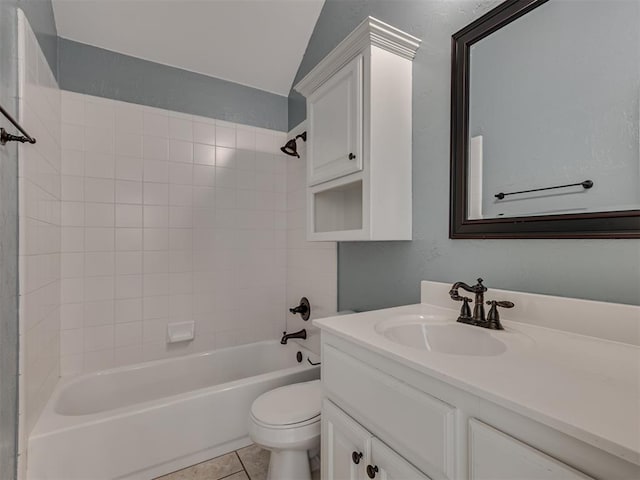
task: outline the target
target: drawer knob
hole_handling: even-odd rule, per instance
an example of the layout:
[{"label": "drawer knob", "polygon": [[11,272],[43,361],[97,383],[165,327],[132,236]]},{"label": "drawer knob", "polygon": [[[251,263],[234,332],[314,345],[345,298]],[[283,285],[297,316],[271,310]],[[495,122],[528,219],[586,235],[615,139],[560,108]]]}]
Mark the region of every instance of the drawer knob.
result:
[{"label": "drawer knob", "polygon": [[352,454],[352,460],[354,464],[359,464],[363,454],[364,453],[360,452],[353,451]]},{"label": "drawer knob", "polygon": [[354,160],[356,157],[356,155],[352,153],[348,153],[350,154],[348,156],[349,160]]},{"label": "drawer knob", "polygon": [[368,477],[372,479],[375,478],[376,474],[379,470],[377,466],[368,465],[366,469]]}]

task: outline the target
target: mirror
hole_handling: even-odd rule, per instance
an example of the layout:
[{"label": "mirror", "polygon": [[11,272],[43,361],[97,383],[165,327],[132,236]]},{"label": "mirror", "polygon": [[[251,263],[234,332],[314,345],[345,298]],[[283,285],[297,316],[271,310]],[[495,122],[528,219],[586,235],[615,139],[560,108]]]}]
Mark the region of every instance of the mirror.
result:
[{"label": "mirror", "polygon": [[640,3],[636,0],[508,0],[453,36],[452,68],[451,195],[450,238],[640,238]]}]

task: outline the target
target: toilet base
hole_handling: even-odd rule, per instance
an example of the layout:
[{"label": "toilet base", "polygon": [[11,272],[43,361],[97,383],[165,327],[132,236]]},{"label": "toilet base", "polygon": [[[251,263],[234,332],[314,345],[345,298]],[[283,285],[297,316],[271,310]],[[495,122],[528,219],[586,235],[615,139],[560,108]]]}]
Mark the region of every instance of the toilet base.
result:
[{"label": "toilet base", "polygon": [[267,480],[311,480],[311,476],[308,453],[308,450],[271,450],[271,454],[267,478]]}]

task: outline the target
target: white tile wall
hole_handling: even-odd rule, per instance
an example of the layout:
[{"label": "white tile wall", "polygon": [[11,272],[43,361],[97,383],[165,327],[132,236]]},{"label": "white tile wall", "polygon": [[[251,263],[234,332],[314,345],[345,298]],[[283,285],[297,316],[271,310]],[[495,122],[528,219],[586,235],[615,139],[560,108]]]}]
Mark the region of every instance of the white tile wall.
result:
[{"label": "white tile wall", "polygon": [[38,140],[35,145],[19,145],[19,270],[20,364],[19,445],[19,478],[24,478],[26,470],[26,440],[58,379],[59,373],[60,313],[61,179],[60,130],[60,93],[54,77],[34,35],[23,14],[18,12],[19,117],[26,130]]},{"label": "white tile wall", "polygon": [[[287,136],[282,133],[62,91],[62,294],[61,370],[64,375],[278,337],[285,328],[287,159],[279,151]],[[166,345],[167,322],[195,320],[196,340],[186,345]]]},{"label": "white tile wall", "polygon": [[[20,120],[39,142],[19,147],[20,281],[20,337],[19,478],[25,478],[26,440],[61,374],[68,375],[113,366],[279,337],[283,330],[309,329],[311,348],[318,348],[317,332],[308,324],[287,314],[285,307],[295,305],[302,294],[311,298],[314,319],[336,311],[336,249],[334,243],[307,243],[304,230],[304,144],[300,144],[302,160],[282,156],[278,149],[290,135],[67,92],[61,93],[25,17],[19,14]],[[186,320],[196,322],[196,340],[186,345],[166,345],[166,323]]]},{"label": "white tile wall", "polygon": [[[286,298],[288,307],[298,305],[300,298],[305,296],[309,299],[311,307],[311,319],[326,317],[335,313],[337,309],[337,244],[333,242],[306,242],[306,143],[298,140],[297,145],[300,158],[288,157],[286,174],[287,186],[287,200],[286,238],[287,250],[287,275]],[[306,327],[309,337],[302,343],[316,353],[320,354],[320,340],[319,330],[311,325],[311,321],[303,321],[299,315],[292,315],[287,312],[287,331],[293,332]],[[293,138],[306,129],[306,122],[303,123],[290,132],[287,138]]]}]

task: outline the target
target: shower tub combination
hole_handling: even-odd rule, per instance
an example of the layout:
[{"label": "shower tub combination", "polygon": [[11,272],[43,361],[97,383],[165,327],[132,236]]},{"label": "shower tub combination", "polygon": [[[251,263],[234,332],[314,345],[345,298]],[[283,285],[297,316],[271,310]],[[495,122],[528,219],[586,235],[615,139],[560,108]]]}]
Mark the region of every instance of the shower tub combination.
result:
[{"label": "shower tub combination", "polygon": [[[306,361],[319,362],[319,356],[293,343],[283,345],[275,341],[265,341],[221,350],[107,370],[62,380],[51,397],[29,439],[28,454],[28,477],[34,480],[57,479],[73,480],[102,479],[150,479],[251,444],[247,429],[247,419],[253,400],[261,394],[276,387],[320,378],[320,369]],[[302,351],[302,362],[298,363],[297,354]]]}]

